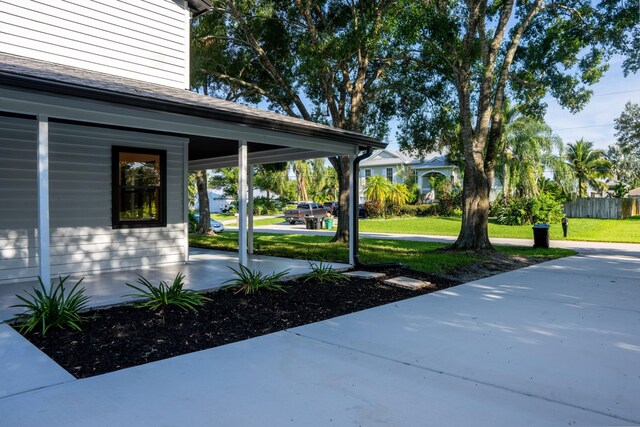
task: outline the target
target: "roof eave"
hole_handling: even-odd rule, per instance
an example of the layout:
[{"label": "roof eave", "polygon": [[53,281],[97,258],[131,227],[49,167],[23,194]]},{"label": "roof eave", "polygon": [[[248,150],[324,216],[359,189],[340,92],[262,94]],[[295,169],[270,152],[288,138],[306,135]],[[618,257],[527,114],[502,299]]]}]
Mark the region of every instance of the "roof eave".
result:
[{"label": "roof eave", "polygon": [[306,127],[302,124],[292,123],[284,123],[228,111],[217,108],[184,104],[142,96],[109,91],[104,89],[73,85],[68,83],[9,73],[0,72],[0,85],[5,85],[12,88],[19,88],[42,91],[69,96],[127,105],[142,108],[187,115],[240,124],[262,129],[349,143],[356,145],[361,149],[368,147],[383,148],[388,145],[375,138],[353,132],[349,132],[336,128],[319,129]]},{"label": "roof eave", "polygon": [[187,4],[192,13],[192,17],[196,17],[212,10],[212,3],[208,0],[187,0]]}]

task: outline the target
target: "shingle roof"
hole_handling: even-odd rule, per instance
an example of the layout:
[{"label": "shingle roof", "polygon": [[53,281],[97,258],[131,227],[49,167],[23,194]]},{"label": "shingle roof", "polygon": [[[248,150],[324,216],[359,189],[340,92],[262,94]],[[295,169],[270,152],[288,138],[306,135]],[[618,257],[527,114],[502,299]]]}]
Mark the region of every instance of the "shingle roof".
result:
[{"label": "shingle roof", "polygon": [[98,99],[119,103],[209,118],[229,122],[242,124],[258,128],[317,137],[375,147],[383,147],[387,145],[375,138],[360,134],[231,102],[180,89],[78,68],[9,54],[0,53],[0,85],[41,90],[92,99]]}]

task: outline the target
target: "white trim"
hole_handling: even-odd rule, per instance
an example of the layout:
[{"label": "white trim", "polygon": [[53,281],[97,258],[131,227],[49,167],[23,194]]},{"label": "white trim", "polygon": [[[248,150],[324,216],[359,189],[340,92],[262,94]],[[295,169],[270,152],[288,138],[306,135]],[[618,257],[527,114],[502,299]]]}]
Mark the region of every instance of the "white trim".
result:
[{"label": "white trim", "polygon": [[185,0],[183,6],[185,10],[184,25],[185,25],[184,32],[184,46],[183,50],[184,56],[184,87],[186,90],[190,90],[190,34],[192,14],[190,9],[189,9],[187,1]]},{"label": "white trim", "polygon": [[247,181],[248,191],[248,204],[247,208],[248,214],[248,224],[247,245],[247,249],[249,254],[253,254],[254,250],[254,238],[253,234],[254,224],[254,185],[253,181],[254,175],[254,166],[248,166],[248,177]]},{"label": "white trim", "polygon": [[184,185],[183,190],[184,216],[183,215],[184,227],[184,261],[186,264],[189,260],[189,210],[188,206],[189,204],[188,187],[189,183],[188,176],[189,169],[188,164],[189,150],[188,152],[189,145],[189,141],[187,140],[184,145],[183,150],[183,181]]},{"label": "white trim", "polygon": [[49,125],[47,116],[39,115],[37,118],[38,123],[37,144],[37,182],[38,204],[38,253],[39,275],[43,283],[49,290],[52,285],[51,280],[50,249],[50,237],[49,222],[50,218],[49,199]]},{"label": "white trim", "polygon": [[133,129],[148,130],[197,136],[203,136],[228,139],[234,141],[243,140],[303,149],[314,147],[318,150],[335,154],[353,152],[354,144],[338,142],[340,135],[335,135],[335,140],[249,127],[242,124],[230,123],[212,119],[125,106],[99,101],[95,101],[42,93],[36,93],[4,88],[0,88],[0,103],[3,111],[31,115],[45,115],[49,117],[98,124],[121,126]]},{"label": "white trim", "polygon": [[239,264],[248,267],[247,240],[247,169],[247,140],[242,140],[238,142],[238,165],[239,171],[238,194],[238,211],[239,215],[238,220],[238,238]]}]

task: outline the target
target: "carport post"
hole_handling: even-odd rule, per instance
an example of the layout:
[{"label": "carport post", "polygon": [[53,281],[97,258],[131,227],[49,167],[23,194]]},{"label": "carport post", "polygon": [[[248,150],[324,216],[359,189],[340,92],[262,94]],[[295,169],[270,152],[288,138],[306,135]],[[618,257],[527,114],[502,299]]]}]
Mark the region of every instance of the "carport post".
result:
[{"label": "carport post", "polygon": [[253,194],[254,190],[253,186],[254,170],[254,165],[249,166],[248,175],[248,233],[247,237],[248,245],[248,253],[253,255],[254,247],[253,241],[254,211],[254,196]]},{"label": "carport post", "polygon": [[49,223],[50,217],[49,194],[49,125],[47,116],[39,115],[37,118],[38,123],[37,142],[37,183],[38,205],[38,251],[39,275],[42,282],[47,289],[51,289],[50,252],[50,232]]},{"label": "carport post", "polygon": [[238,194],[238,212],[239,216],[238,221],[238,226],[239,260],[239,264],[248,267],[247,240],[247,173],[248,169],[247,160],[247,155],[248,149],[246,140],[239,141],[238,164],[239,171]]}]

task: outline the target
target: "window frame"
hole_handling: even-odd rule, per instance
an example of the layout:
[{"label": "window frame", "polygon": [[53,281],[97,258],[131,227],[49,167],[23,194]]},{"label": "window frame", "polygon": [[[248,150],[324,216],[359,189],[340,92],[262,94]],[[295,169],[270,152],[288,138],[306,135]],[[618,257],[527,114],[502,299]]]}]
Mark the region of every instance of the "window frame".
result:
[{"label": "window frame", "polygon": [[[167,226],[167,150],[145,148],[126,146],[112,146],[112,229],[142,228],[154,228]],[[142,220],[124,221],[120,219],[120,194],[119,175],[120,171],[119,164],[119,157],[121,153],[145,154],[152,155],[158,155],[160,160],[159,212],[158,219],[154,220]]]},{"label": "window frame", "polygon": [[365,181],[366,181],[373,176],[372,169],[368,168],[366,169],[364,169],[364,175]]},{"label": "window frame", "polygon": [[[393,183],[394,177],[394,168],[392,167],[387,167],[385,170],[385,174],[388,181],[392,183]],[[390,172],[392,173],[389,173]]]}]

